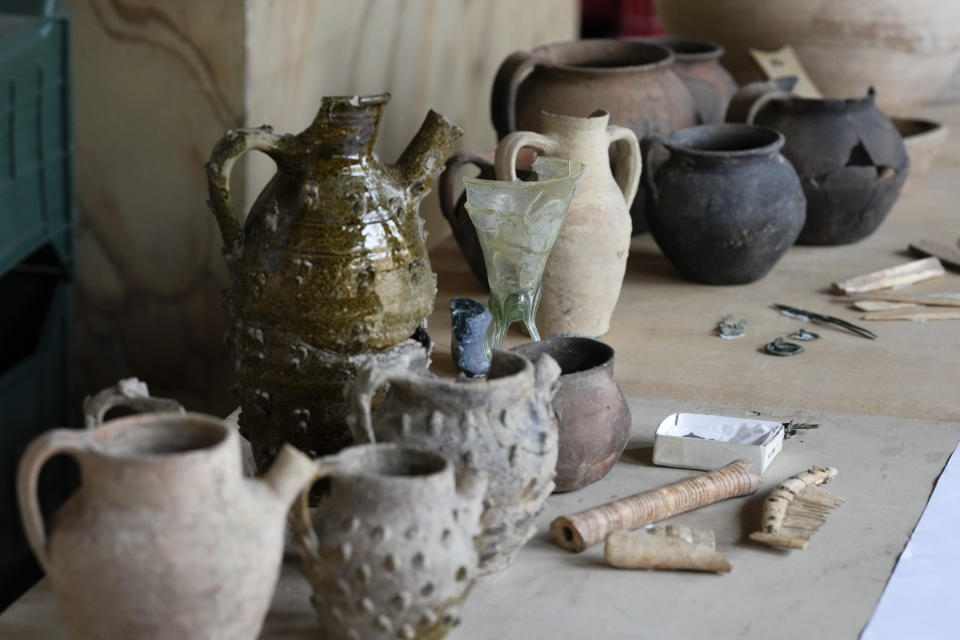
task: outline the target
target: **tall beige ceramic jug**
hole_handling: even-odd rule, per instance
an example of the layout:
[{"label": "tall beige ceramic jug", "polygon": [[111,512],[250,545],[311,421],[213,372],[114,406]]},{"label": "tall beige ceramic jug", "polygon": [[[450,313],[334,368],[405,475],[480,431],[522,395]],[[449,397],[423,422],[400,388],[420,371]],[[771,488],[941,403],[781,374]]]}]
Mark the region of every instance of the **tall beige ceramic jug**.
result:
[{"label": "tall beige ceramic jug", "polygon": [[[573,117],[541,111],[536,132],[518,131],[505,136],[498,144],[495,163],[497,178],[501,180],[516,180],[516,156],[523,147],[534,147],[543,153],[581,162],[586,166],[569,209],[567,218],[548,260],[544,275],[537,324],[543,335],[574,333],[597,337],[608,332],[611,317],[619,296],[625,272],[632,228],[629,210],[637,191],[641,170],[640,152],[635,134],[629,129],[608,124],[609,114],[601,109],[586,117]],[[615,152],[615,173],[611,171],[608,151],[613,144]]]},{"label": "tall beige ceramic jug", "polygon": [[[288,445],[261,481],[242,478],[238,434],[221,420],[201,414],[168,412],[123,417],[86,431],[56,429],[43,434],[28,447],[19,465],[18,498],[27,538],[47,575],[71,639],[78,640],[125,640],[144,637],[153,640],[253,640],[258,635],[279,574],[288,506],[316,471],[309,459]],[[48,530],[44,524],[36,495],[37,478],[46,459],[64,453],[78,460],[81,486],[56,513]],[[110,406],[139,404],[128,395],[124,399],[97,398],[90,415],[102,415]]]}]

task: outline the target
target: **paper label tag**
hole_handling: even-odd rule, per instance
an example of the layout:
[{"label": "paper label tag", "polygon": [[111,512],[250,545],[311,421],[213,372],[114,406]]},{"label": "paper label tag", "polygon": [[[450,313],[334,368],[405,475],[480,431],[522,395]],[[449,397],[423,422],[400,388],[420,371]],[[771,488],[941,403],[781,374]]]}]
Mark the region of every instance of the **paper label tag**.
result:
[{"label": "paper label tag", "polygon": [[768,78],[775,79],[790,76],[798,77],[798,82],[792,92],[796,96],[811,98],[822,98],[822,95],[810,78],[797,57],[791,46],[785,46],[776,51],[764,51],[753,49],[749,49],[751,55]]}]

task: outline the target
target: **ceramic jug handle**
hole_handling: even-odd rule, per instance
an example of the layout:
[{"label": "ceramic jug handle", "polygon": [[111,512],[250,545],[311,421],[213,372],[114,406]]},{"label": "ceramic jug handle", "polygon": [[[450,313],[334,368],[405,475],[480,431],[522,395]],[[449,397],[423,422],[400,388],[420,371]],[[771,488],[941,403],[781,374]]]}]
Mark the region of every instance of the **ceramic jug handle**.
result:
[{"label": "ceramic jug handle", "polygon": [[532,147],[541,153],[550,155],[560,153],[559,146],[554,139],[538,133],[526,131],[515,131],[504,136],[497,145],[495,157],[495,172],[497,180],[506,181],[514,181],[518,179],[516,172],[516,163],[517,155],[523,147]]},{"label": "ceramic jug handle", "polygon": [[391,380],[404,378],[409,375],[409,368],[410,356],[402,356],[400,363],[386,366],[377,366],[372,358],[363,365],[348,392],[350,412],[347,421],[355,443],[376,443],[372,417],[372,404],[373,398],[379,388],[385,383]]},{"label": "ceramic jug handle", "polygon": [[651,154],[656,145],[665,146],[665,138],[658,134],[651,134],[644,137],[640,142],[641,157],[646,170],[642,172],[642,176],[647,192],[654,200],[658,199],[658,191],[654,179],[654,170],[651,161]]},{"label": "ceramic jug handle", "polygon": [[460,168],[466,164],[473,164],[483,169],[492,168],[492,164],[480,154],[472,151],[459,151],[452,155],[446,162],[444,171],[440,176],[438,182],[438,196],[442,213],[450,224],[454,225],[456,221],[456,206],[457,198],[454,193],[456,183],[455,179]]},{"label": "ceramic jug handle", "polygon": [[613,145],[615,150],[614,177],[622,193],[628,207],[632,204],[637,192],[643,164],[638,141],[634,132],[628,128],[612,125],[607,127],[608,144]]},{"label": "ceramic jug handle", "polygon": [[521,83],[529,73],[536,66],[537,58],[526,51],[517,51],[506,58],[501,64],[497,72],[494,82],[491,95],[491,119],[497,132],[498,139],[517,129],[516,104],[518,89]]},{"label": "ceramic jug handle", "polygon": [[46,532],[37,494],[37,486],[41,469],[49,458],[62,453],[75,454],[87,450],[89,440],[85,432],[65,429],[56,429],[47,432],[35,439],[28,447],[20,460],[17,478],[17,498],[27,540],[43,569],[49,573],[51,569],[48,553]]},{"label": "ceramic jug handle", "polygon": [[314,461],[316,472],[311,480],[305,484],[288,515],[288,521],[294,534],[294,540],[303,555],[319,559],[315,551],[316,547],[316,533],[313,526],[310,510],[310,494],[316,482],[332,474],[338,468],[337,455],[325,457]]},{"label": "ceramic jug handle", "polygon": [[280,142],[285,137],[273,133],[269,125],[258,128],[248,128],[229,130],[215,145],[206,166],[209,198],[208,203],[217,221],[224,242],[224,254],[228,263],[232,263],[242,255],[243,247],[243,222],[239,217],[234,207],[230,193],[230,174],[236,160],[246,152],[252,150],[262,151],[281,165],[285,156],[280,149]]},{"label": "ceramic jug handle", "polygon": [[151,397],[146,384],[135,378],[120,380],[114,387],[107,388],[84,400],[83,409],[85,424],[88,429],[103,425],[105,415],[112,409],[116,407],[126,407],[142,413],[153,412],[173,412],[184,413],[184,407],[174,399]]}]

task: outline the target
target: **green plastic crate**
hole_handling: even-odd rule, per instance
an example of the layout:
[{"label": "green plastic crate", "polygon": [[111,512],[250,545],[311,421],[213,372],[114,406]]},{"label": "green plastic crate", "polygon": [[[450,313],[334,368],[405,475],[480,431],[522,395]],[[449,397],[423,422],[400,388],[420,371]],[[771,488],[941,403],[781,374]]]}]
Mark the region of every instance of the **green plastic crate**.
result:
[{"label": "green plastic crate", "polygon": [[[16,469],[24,449],[37,435],[51,428],[65,426],[68,422],[68,322],[69,282],[52,245],[47,245],[16,267],[0,277],[0,550],[0,611],[42,575],[23,536],[16,499]],[[67,496],[75,482],[71,463],[62,457],[50,460],[41,476],[38,492],[44,511],[48,514]]]},{"label": "green plastic crate", "polygon": [[73,227],[73,186],[72,163],[73,153],[70,92],[69,51],[69,22],[63,15],[40,17],[0,14],[0,274],[4,273],[40,247],[57,239],[62,244],[54,244],[62,263],[72,269],[73,259],[72,236],[63,232]]}]

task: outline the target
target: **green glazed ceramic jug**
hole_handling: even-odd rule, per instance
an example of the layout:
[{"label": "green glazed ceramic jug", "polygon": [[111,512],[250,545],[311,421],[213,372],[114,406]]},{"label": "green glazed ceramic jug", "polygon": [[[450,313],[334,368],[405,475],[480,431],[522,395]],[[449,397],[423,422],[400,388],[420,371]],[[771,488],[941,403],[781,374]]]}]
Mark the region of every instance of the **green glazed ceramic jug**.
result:
[{"label": "green glazed ceramic jug", "polygon": [[[207,168],[210,204],[222,234],[232,285],[226,302],[230,321],[228,340],[232,345],[242,410],[241,429],[251,442],[259,467],[269,463],[284,441],[314,455],[328,455],[351,443],[342,391],[356,372],[355,358],[366,353],[392,360],[392,352],[407,343],[433,309],[437,283],[428,258],[418,206],[462,130],[431,110],[415,137],[393,166],[381,162],[373,151],[378,125],[389,94],[377,96],[325,97],[313,123],[298,135],[277,135],[268,127],[231,130],[214,146]],[[244,222],[231,203],[229,179],[233,163],[248,150],[260,150],[276,161],[277,171],[256,200]]]}]

